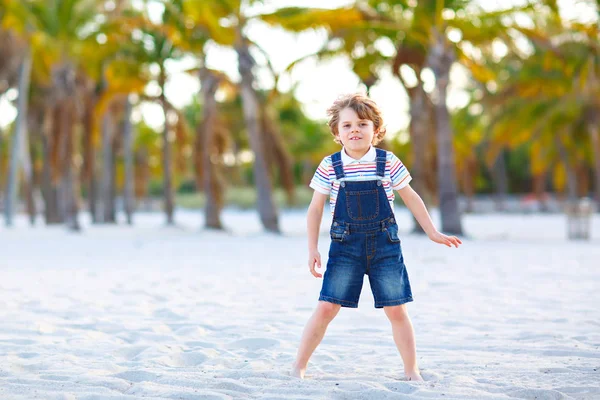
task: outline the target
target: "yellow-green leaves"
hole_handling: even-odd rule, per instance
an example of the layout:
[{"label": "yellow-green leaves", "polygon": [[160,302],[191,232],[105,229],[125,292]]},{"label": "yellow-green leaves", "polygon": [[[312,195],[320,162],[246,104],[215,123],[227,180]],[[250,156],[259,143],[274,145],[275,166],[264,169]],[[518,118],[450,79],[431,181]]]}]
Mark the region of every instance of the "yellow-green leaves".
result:
[{"label": "yellow-green leaves", "polygon": [[342,29],[349,29],[359,24],[364,24],[365,19],[362,13],[356,8],[326,9],[314,9],[295,7],[289,7],[280,9],[270,14],[260,16],[261,20],[275,26],[280,26],[287,30],[298,32],[310,29],[315,29],[324,28],[332,31],[336,31]]},{"label": "yellow-green leaves", "polygon": [[234,28],[238,18],[236,15],[237,10],[234,8],[235,4],[227,4],[233,2],[221,1],[191,0],[183,0],[183,6],[184,16],[186,20],[186,26],[197,29],[205,30],[210,38],[217,43],[227,46],[232,46],[235,41],[235,32]]}]

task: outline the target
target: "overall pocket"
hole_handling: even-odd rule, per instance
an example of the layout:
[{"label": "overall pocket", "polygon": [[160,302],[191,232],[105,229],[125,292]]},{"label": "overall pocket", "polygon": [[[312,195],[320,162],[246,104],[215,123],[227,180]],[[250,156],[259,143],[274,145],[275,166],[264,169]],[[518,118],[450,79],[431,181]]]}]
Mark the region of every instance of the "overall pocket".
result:
[{"label": "overall pocket", "polygon": [[343,242],[346,236],[346,230],[345,226],[341,225],[338,224],[334,222],[331,227],[330,232],[330,236],[332,241],[339,242]]},{"label": "overall pocket", "polygon": [[377,190],[368,190],[366,191],[347,191],[346,194],[347,212],[350,218],[357,220],[373,220],[379,215],[379,196]]},{"label": "overall pocket", "polygon": [[398,226],[395,224],[391,225],[386,228],[388,239],[391,243],[400,243],[400,239],[398,235]]}]

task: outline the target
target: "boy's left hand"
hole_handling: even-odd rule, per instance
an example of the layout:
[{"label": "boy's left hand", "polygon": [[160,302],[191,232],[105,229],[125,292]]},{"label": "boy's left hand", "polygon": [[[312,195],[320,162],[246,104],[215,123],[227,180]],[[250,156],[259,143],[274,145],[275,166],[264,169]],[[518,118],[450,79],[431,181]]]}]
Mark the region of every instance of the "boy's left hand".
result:
[{"label": "boy's left hand", "polygon": [[437,231],[429,235],[430,241],[431,240],[437,243],[447,245],[445,246],[452,247],[453,244],[457,249],[462,242],[460,239],[455,236],[448,236],[438,231]]}]

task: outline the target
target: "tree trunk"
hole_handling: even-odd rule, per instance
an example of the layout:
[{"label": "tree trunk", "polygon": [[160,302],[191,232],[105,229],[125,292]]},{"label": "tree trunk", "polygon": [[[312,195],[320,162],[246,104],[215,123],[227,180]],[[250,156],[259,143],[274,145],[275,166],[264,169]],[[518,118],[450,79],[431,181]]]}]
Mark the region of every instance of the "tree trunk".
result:
[{"label": "tree trunk", "polygon": [[258,209],[261,221],[264,227],[267,231],[279,233],[278,213],[273,200],[272,185],[270,180],[264,153],[263,137],[260,130],[260,113],[258,97],[253,86],[254,82],[253,69],[255,62],[250,53],[245,39],[239,31],[236,46],[236,51],[238,55],[238,67],[241,77],[241,90],[245,123],[248,131],[250,145],[255,157],[254,164],[254,175],[256,187],[258,194]]},{"label": "tree trunk", "polygon": [[174,223],[173,215],[174,211],[174,197],[172,181],[172,168],[171,153],[170,132],[168,118],[168,105],[166,101],[165,92],[166,75],[164,65],[160,65],[160,70],[159,83],[161,90],[160,98],[164,116],[163,141],[162,155],[163,171],[163,188],[164,206],[167,219],[167,225],[173,225]]},{"label": "tree trunk", "polygon": [[428,64],[432,68],[436,81],[435,85],[436,89],[435,113],[438,163],[438,180],[440,211],[443,231],[453,234],[463,234],[459,209],[458,207],[455,158],[453,144],[453,136],[450,123],[450,118],[446,102],[450,70],[455,58],[454,51],[442,34],[434,30],[435,41],[430,49],[428,57]]},{"label": "tree trunk", "polygon": [[597,124],[589,124],[588,126],[590,133],[592,148],[592,152],[594,159],[594,187],[596,206],[596,210],[600,213],[600,135]]},{"label": "tree trunk", "polygon": [[575,173],[577,177],[577,194],[578,198],[584,198],[589,196],[591,189],[590,174],[590,170],[587,162],[581,160],[577,160],[575,167]]},{"label": "tree trunk", "polygon": [[93,136],[95,123],[94,116],[95,99],[89,94],[85,107],[83,122],[83,145],[84,149],[83,182],[87,189],[88,211],[90,212],[92,223],[98,223],[100,219],[97,212],[98,208],[97,201],[98,194],[97,192],[96,169],[96,154]]},{"label": "tree trunk", "polygon": [[[417,86],[410,88],[403,78],[400,70],[401,62],[395,62],[393,66],[393,73],[401,82],[409,98],[409,105],[410,117],[409,132],[412,154],[410,173],[413,179],[411,185],[416,192],[421,196],[426,205],[430,196],[426,192],[426,187],[423,174],[424,158],[426,150],[426,141],[428,124],[425,120],[429,118],[429,109],[426,105],[427,99],[426,95],[423,89],[423,83],[420,78],[420,69],[422,65],[412,67],[417,77]],[[411,215],[413,222],[413,226],[412,233],[421,234],[426,234],[418,222],[415,217]]]},{"label": "tree trunk", "polygon": [[276,122],[277,118],[272,110],[265,104],[263,110],[263,118],[262,125],[266,140],[263,141],[267,153],[268,167],[270,171],[277,171],[279,179],[286,193],[287,203],[290,206],[295,204],[295,187],[292,156],[287,149],[279,127]]},{"label": "tree trunk", "polygon": [[569,159],[568,151],[562,142],[558,134],[555,138],[555,142],[558,150],[559,156],[565,167],[567,176],[567,202],[574,202],[578,199],[577,190],[578,186],[577,181],[577,175]]},{"label": "tree trunk", "polygon": [[474,203],[473,199],[475,190],[474,189],[474,174],[473,161],[469,159],[465,161],[465,164],[463,174],[463,178],[464,180],[463,185],[464,193],[466,200],[466,213],[473,213],[474,209]]},{"label": "tree trunk", "polygon": [[[7,226],[12,226],[14,213],[17,206],[18,169],[19,159],[22,155],[22,148],[25,142],[24,137],[27,133],[26,131],[28,98],[31,75],[31,68],[32,60],[31,49],[27,48],[23,60],[19,68],[18,106],[18,111],[12,143],[10,156],[10,160],[5,202],[5,221]],[[30,187],[31,183],[31,175],[25,175],[26,186]]]},{"label": "tree trunk", "polygon": [[119,149],[120,142],[119,140],[119,136],[122,135],[122,125],[112,125],[115,130],[110,144],[111,146],[111,152],[112,156],[110,170],[110,196],[111,202],[110,211],[110,223],[117,223],[116,213],[117,215],[117,168]]},{"label": "tree trunk", "polygon": [[34,187],[33,170],[29,140],[29,131],[28,127],[22,137],[23,142],[21,148],[21,158],[24,177],[22,188],[26,203],[26,208],[31,226],[35,225],[36,213],[37,214],[34,197]]},{"label": "tree trunk", "polygon": [[64,111],[67,115],[63,129],[65,129],[64,136],[64,141],[63,178],[62,176],[64,193],[65,211],[65,219],[68,230],[79,231],[81,228],[78,218],[78,188],[76,176],[73,165],[73,161],[75,137],[75,131],[74,127],[75,119],[72,114],[74,109],[74,105],[68,104]]},{"label": "tree trunk", "polygon": [[45,221],[47,225],[57,224],[63,222],[59,212],[58,203],[58,191],[55,184],[55,180],[52,168],[52,159],[53,137],[55,140],[57,135],[51,134],[58,129],[59,114],[58,105],[46,110],[44,129],[44,133],[42,137],[43,163],[41,188],[44,201],[44,211]]},{"label": "tree trunk", "polygon": [[[430,114],[427,105],[427,97],[423,87],[423,83],[419,77],[417,86],[410,91],[410,114],[411,118],[409,128],[412,145],[412,163],[410,173],[413,179],[411,185],[417,193],[426,200],[431,197],[426,188],[424,168],[425,164],[425,157],[427,149],[427,140]],[[425,234],[423,229],[414,216],[412,216],[413,222],[413,226],[412,233],[421,234]]]},{"label": "tree trunk", "polygon": [[217,108],[215,96],[219,83],[219,78],[204,67],[201,73],[203,104],[203,118],[197,141],[201,148],[203,168],[203,174],[202,185],[206,200],[205,209],[205,227],[213,229],[223,229],[222,223],[220,217],[222,202],[222,186],[218,178],[216,167],[212,160],[212,156],[214,152],[214,139]]},{"label": "tree trunk", "polygon": [[57,188],[57,208],[61,217],[61,221],[66,223],[67,228],[74,229],[75,225],[72,221],[72,206],[73,188],[72,184],[69,180],[72,176],[69,170],[72,163],[72,153],[70,149],[72,141],[73,127],[73,120],[71,115],[73,106],[66,97],[57,103],[55,124],[57,124],[53,132],[54,160],[54,176]]},{"label": "tree trunk", "polygon": [[103,201],[99,202],[100,208],[98,215],[102,218],[102,222],[105,223],[115,222],[112,218],[114,214],[114,200],[112,192],[113,172],[113,157],[112,150],[113,124],[112,116],[109,110],[107,110],[103,118],[102,131],[102,144],[103,148],[102,157],[102,190],[100,195]]},{"label": "tree trunk", "polygon": [[508,180],[506,168],[506,159],[505,161],[506,152],[503,150],[501,150],[494,164],[493,169],[493,181],[495,184],[496,197],[495,198],[495,205],[496,211],[506,211],[506,199],[508,191]]},{"label": "tree trunk", "polygon": [[537,200],[539,204],[539,208],[541,212],[548,212],[549,208],[547,202],[546,193],[546,173],[540,173],[540,174],[533,176],[533,191]]},{"label": "tree trunk", "polygon": [[134,172],[135,180],[135,188],[134,188],[136,200],[138,204],[142,200],[144,209],[149,209],[148,189],[150,173],[149,161],[147,151],[144,147],[135,152],[135,163],[137,167]]},{"label": "tree trunk", "polygon": [[127,96],[125,106],[123,132],[123,148],[125,164],[125,176],[123,200],[124,204],[124,209],[126,216],[127,225],[133,225],[134,195],[134,181],[133,144],[133,136],[131,119],[132,107],[131,101],[129,96]]}]

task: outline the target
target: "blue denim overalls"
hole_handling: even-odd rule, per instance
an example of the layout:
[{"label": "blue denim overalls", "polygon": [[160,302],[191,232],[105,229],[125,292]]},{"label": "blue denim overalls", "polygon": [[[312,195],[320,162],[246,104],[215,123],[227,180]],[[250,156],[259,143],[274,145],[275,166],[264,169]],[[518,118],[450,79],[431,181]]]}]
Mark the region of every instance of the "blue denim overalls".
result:
[{"label": "blue denim overalls", "polygon": [[[346,181],[340,152],[331,155],[336,177],[340,184],[330,232],[331,242],[328,261],[319,300],[354,308],[357,308],[365,274],[368,275],[375,302],[375,308],[404,304],[413,300],[408,275],[404,264],[396,222],[384,188],[380,179],[365,181]],[[376,148],[377,177],[382,179],[385,175],[387,152]]]}]

